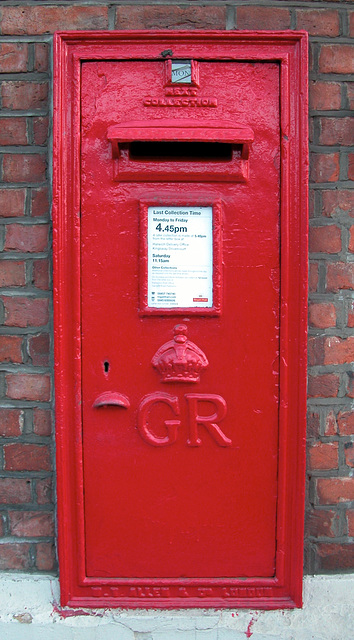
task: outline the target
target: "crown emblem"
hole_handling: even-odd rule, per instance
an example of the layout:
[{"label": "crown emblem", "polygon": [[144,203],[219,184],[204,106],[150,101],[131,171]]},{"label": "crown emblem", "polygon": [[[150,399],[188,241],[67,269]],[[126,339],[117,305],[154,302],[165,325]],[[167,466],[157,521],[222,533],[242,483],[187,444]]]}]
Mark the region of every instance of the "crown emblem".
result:
[{"label": "crown emblem", "polygon": [[187,338],[187,325],[179,324],[174,327],[174,338],[160,347],[152,359],[152,364],[160,373],[163,382],[191,382],[196,383],[200,381],[200,372],[207,367],[209,363],[203,351]]}]

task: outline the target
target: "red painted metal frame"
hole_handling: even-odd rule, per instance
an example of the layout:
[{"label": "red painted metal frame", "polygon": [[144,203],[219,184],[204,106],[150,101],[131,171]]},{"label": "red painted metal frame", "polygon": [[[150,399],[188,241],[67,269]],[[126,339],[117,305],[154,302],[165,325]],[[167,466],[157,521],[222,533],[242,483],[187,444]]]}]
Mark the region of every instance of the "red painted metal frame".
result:
[{"label": "red painted metal frame", "polygon": [[[301,606],[302,596],[303,529],[305,463],[304,459],[306,390],[307,259],[307,34],[303,32],[137,32],[68,32],[55,35],[54,127],[54,197],[53,204],[54,240],[55,349],[58,498],[58,532],[61,596],[62,605],[98,607],[239,607],[273,609]],[[176,59],[279,61],[281,71],[281,315],[279,471],[276,574],[273,578],[223,579],[185,579],[182,584],[190,590],[186,599],[178,580],[94,579],[86,577],[83,496],[81,395],[80,288],[80,67],[83,60],[161,59],[161,52],[172,47]],[[131,584],[130,598],[122,597],[120,586]]]}]

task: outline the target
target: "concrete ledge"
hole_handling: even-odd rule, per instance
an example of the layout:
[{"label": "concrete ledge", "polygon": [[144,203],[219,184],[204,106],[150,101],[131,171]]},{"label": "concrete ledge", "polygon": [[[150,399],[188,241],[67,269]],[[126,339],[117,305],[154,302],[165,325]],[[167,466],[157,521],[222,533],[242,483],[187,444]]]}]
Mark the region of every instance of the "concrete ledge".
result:
[{"label": "concrete ledge", "polygon": [[84,610],[60,609],[59,604],[59,587],[58,580],[49,576],[31,576],[27,574],[0,574],[0,638],[7,640],[198,640],[244,640],[248,638],[255,640],[354,640],[354,574],[346,575],[306,577],[304,581],[304,606],[302,610],[280,611],[228,610],[185,610],[181,611],[96,609]]}]

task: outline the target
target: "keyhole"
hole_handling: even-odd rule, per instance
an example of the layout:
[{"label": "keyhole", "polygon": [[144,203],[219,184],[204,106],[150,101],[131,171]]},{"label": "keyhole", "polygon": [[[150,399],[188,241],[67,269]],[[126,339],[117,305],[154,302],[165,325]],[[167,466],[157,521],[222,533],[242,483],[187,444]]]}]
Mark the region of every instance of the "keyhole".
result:
[{"label": "keyhole", "polygon": [[104,367],[104,372],[107,373],[108,373],[110,365],[111,364],[107,361],[104,361],[103,365]]}]

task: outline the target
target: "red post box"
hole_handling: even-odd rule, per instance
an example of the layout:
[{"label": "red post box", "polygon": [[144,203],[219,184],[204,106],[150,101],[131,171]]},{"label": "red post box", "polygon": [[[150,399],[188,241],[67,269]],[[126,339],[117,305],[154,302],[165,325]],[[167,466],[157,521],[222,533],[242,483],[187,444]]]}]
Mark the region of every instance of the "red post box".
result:
[{"label": "red post box", "polygon": [[306,33],[153,32],[69,33],[56,35],[54,234],[59,561],[63,604],[94,606],[169,607],[291,607],[301,605],[305,392],[307,131],[306,126]]}]

